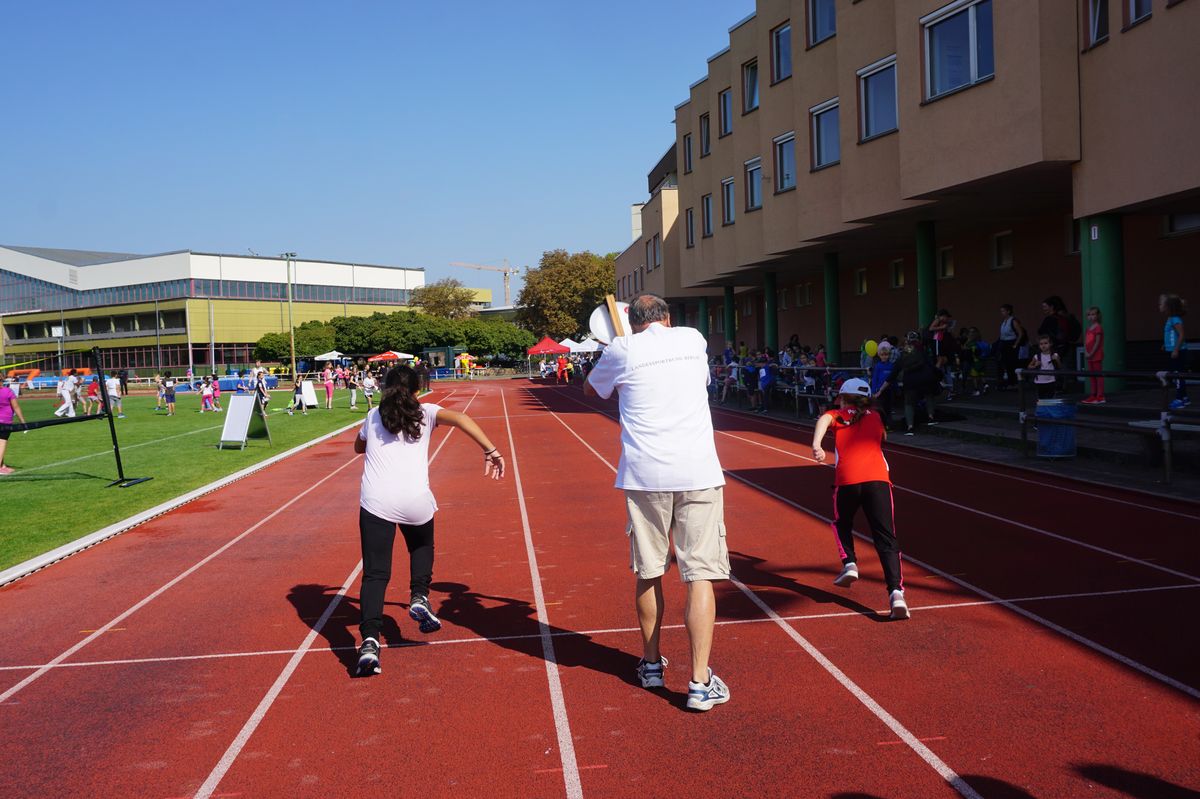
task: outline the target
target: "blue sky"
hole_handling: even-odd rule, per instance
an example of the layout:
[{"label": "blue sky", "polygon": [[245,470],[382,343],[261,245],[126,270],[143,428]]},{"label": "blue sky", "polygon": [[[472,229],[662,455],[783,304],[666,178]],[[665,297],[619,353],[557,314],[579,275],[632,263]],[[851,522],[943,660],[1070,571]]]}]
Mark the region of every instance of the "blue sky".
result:
[{"label": "blue sky", "polygon": [[122,2],[8,3],[0,13],[6,44],[0,51],[0,244],[149,253],[177,249],[232,253],[297,251],[302,257],[425,267],[430,281],[449,276],[502,293],[499,275],[447,267],[450,261],[534,266],[545,249],[619,251],[630,243],[629,204],[646,199],[645,175],[674,140],[673,107],[687,98],[689,84],[705,75],[706,58],[727,45],[727,29],[754,10],[753,0],[685,0],[577,2]]}]

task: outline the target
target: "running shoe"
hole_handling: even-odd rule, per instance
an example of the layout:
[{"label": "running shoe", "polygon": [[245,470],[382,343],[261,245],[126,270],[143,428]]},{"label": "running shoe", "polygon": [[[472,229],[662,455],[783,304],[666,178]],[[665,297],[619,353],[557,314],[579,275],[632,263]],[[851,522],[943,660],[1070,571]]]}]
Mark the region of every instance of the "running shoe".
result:
[{"label": "running shoe", "polygon": [[859,573],[855,562],[849,562],[844,565],[842,572],[834,579],[834,585],[840,587],[848,587],[859,579]]},{"label": "running shoe", "polygon": [[894,620],[902,620],[910,618],[910,613],[906,603],[903,590],[898,589],[891,592],[890,597],[890,605],[891,609],[890,618]]},{"label": "running shoe", "polygon": [[904,432],[905,437],[906,436],[914,436],[915,434],[914,430],[910,428]]},{"label": "running shoe", "polygon": [[644,659],[640,659],[636,668],[636,672],[643,688],[655,688],[664,687],[664,678],[665,668],[668,664],[667,659],[660,655],[659,661],[655,663],[648,662]]},{"label": "running shoe", "polygon": [[[11,474],[16,470],[11,467],[7,466],[0,466],[0,475],[9,475]],[[659,684],[661,685],[661,681]]]},{"label": "running shoe", "polygon": [[429,608],[428,599],[425,595],[413,594],[410,600],[409,614],[412,619],[418,622],[419,630],[423,633],[432,633],[441,629],[441,623]]},{"label": "running shoe", "polygon": [[357,676],[367,676],[381,673],[379,653],[380,649],[378,641],[374,638],[369,637],[364,640],[358,651],[359,656],[357,666]]},{"label": "running shoe", "polygon": [[689,681],[688,690],[687,707],[694,710],[703,711],[708,711],[717,704],[728,702],[730,698],[729,689],[721,679],[713,673],[710,667],[708,671],[709,680],[707,684]]},{"label": "running shoe", "polygon": [[1188,407],[1190,404],[1190,398],[1183,398],[1181,399],[1175,399],[1169,403],[1169,408],[1172,410],[1179,410]]}]

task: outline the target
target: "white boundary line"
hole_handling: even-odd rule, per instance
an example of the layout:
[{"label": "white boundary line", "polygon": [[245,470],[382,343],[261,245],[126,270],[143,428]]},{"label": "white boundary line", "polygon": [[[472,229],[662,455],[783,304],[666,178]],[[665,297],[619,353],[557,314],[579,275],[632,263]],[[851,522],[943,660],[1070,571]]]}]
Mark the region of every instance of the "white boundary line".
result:
[{"label": "white boundary line", "polygon": [[[294,655],[298,649],[283,649],[92,661],[63,662],[49,666],[45,664],[0,666],[0,672],[13,671],[30,671],[45,667],[56,669],[90,667],[138,665],[144,664]],[[1165,591],[1199,589],[1200,585],[1188,583],[1167,586],[1014,598],[1006,600],[1015,603],[1095,598]],[[541,632],[532,634],[428,640],[385,645],[385,649],[405,649],[418,647],[475,644],[541,638]],[[863,611],[848,610],[822,613],[782,615],[783,620],[801,622],[869,615]],[[951,610],[982,607],[1000,603],[992,600],[972,600],[921,606],[912,610],[923,614],[936,610]],[[639,632],[639,627],[583,630],[557,630],[550,633],[552,637],[582,637]],[[768,623],[774,623],[773,619],[765,618],[719,620],[715,623],[718,627]],[[351,646],[336,647],[309,647],[305,653],[322,653],[356,650]],[[686,629],[684,624],[663,625],[663,630]],[[884,609],[878,612],[885,615],[888,610]]]},{"label": "white boundary line", "polygon": [[[204,432],[221,429],[222,425],[216,425],[143,442],[122,447],[122,452]],[[97,457],[112,455],[113,451],[111,447],[106,450],[61,461],[31,467],[20,470],[20,474],[69,464]]]},{"label": "white boundary line", "polygon": [[519,468],[516,448],[508,413],[505,392],[501,391],[501,396],[512,461],[513,472],[538,618],[539,630],[555,725],[566,792],[569,799],[582,799],[583,795],[580,776],[563,693],[540,577]]},{"label": "white boundary line", "polygon": [[[1121,499],[1107,495],[1055,484],[1054,489],[1136,508],[1200,521],[1200,515],[1161,508],[1148,507],[1142,503]],[[1043,486],[1043,482],[1009,473],[1014,470],[1021,471],[1031,471],[1028,467],[1015,464],[1010,465],[1005,469],[992,469],[966,464],[955,464],[960,468],[1029,484]],[[799,425],[759,416],[751,416],[747,413],[723,407],[710,406],[714,412],[721,412],[742,420],[749,420],[799,433],[807,431]],[[924,454],[923,451],[890,441],[894,453],[901,456],[932,462],[945,463],[937,458]],[[1125,488],[1124,490],[1145,494],[1149,497],[1171,500],[1179,498],[1148,492],[1140,492],[1136,489]],[[1081,482],[1080,478],[1063,475],[1056,475],[1050,472],[1041,472],[1065,481]],[[950,455],[959,460],[977,460],[958,454]]]},{"label": "white boundary line", "polygon": [[[864,691],[817,649],[768,606],[742,582],[731,575],[730,581],[822,667],[913,750],[923,760],[929,765],[953,788],[966,799],[984,799],[975,790],[913,734]],[[596,453],[581,437],[554,412],[547,408],[551,415],[590,450]],[[600,458],[612,471],[617,472],[605,459]]]},{"label": "white boundary line", "polygon": [[[233,765],[242,750],[266,715],[336,608],[362,570],[364,564],[361,558],[338,592],[333,597],[325,610],[283,669],[258,705],[195,795],[195,799],[209,799],[225,775]],[[430,466],[435,461],[456,428],[451,427],[429,459]],[[479,394],[478,389],[464,407],[464,413]],[[362,456],[357,456],[350,462],[355,462]]]}]

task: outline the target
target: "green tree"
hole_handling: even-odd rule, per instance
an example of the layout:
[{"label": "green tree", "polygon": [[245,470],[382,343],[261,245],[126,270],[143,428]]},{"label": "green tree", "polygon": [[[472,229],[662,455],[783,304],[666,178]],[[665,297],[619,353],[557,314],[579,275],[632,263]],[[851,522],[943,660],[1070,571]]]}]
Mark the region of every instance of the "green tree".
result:
[{"label": "green tree", "polygon": [[414,306],[422,308],[427,314],[446,319],[460,319],[472,316],[474,312],[472,304],[475,300],[475,294],[460,281],[453,278],[444,279],[415,289],[412,293],[410,302]]},{"label": "green tree", "polygon": [[603,302],[605,295],[612,292],[615,284],[615,254],[600,256],[590,252],[572,253],[560,249],[544,252],[538,267],[526,269],[523,287],[519,296],[517,321],[520,326],[537,335],[548,335],[556,339],[577,335],[586,330],[589,317],[595,307]]},{"label": "green tree", "polygon": [[297,358],[310,357],[327,352],[334,349],[335,339],[335,328],[329,323],[317,321],[308,321],[295,328],[295,344]]},{"label": "green tree", "polygon": [[277,361],[281,362],[289,360],[290,345],[289,336],[285,333],[265,333],[258,341],[255,346],[254,356],[256,360],[267,361]]}]

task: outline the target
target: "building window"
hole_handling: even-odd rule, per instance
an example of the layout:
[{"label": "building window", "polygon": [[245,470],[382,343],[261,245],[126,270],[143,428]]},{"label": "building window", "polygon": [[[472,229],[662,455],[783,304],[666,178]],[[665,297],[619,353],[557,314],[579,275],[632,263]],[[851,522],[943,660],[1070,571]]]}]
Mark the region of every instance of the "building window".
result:
[{"label": "building window", "polygon": [[1171,214],[1167,216],[1167,233],[1170,235],[1200,232],[1200,213],[1187,213]]},{"label": "building window", "polygon": [[711,237],[713,232],[712,194],[707,194],[702,196],[701,200],[702,206],[702,237]]},{"label": "building window", "polygon": [[722,210],[722,217],[723,225],[730,225],[734,223],[735,219],[735,209],[736,195],[734,178],[731,177],[721,180]]},{"label": "building window", "polygon": [[1013,239],[1012,231],[1004,231],[993,235],[991,243],[991,268],[995,270],[1010,269],[1014,266]]},{"label": "building window", "polygon": [[647,240],[645,244],[645,258],[644,262],[648,270],[653,269],[652,263],[653,253],[653,245],[651,240]]},{"label": "building window", "polygon": [[866,140],[898,129],[897,90],[895,56],[894,54],[858,71],[860,91],[860,140]]},{"label": "building window", "polygon": [[790,22],[786,22],[771,31],[772,79],[772,84],[790,77],[792,73],[791,40],[791,33]]},{"label": "building window", "polygon": [[838,99],[834,98],[810,109],[812,132],[812,168],[817,169],[840,162],[839,119]]},{"label": "building window", "polygon": [[1125,27],[1129,27],[1151,16],[1151,0],[1125,0],[1127,17]]},{"label": "building window", "polygon": [[867,270],[863,268],[855,270],[854,277],[854,291],[856,295],[861,296],[867,294]]},{"label": "building window", "polygon": [[1081,249],[1081,228],[1083,224],[1083,220],[1076,221],[1068,214],[1065,219],[1065,234],[1066,254],[1069,255],[1079,254]]},{"label": "building window", "polygon": [[958,0],[921,20],[925,34],[926,98],[931,99],[963,87],[977,83],[994,75],[993,29],[991,0]]},{"label": "building window", "polygon": [[796,307],[802,307],[812,305],[812,283],[796,284]]},{"label": "building window", "polygon": [[710,122],[709,114],[706,113],[701,115],[699,120],[700,132],[700,154],[701,158],[705,157],[710,154]]},{"label": "building window", "polygon": [[937,262],[938,266],[938,279],[949,279],[953,278],[955,274],[954,265],[954,256],[953,247],[947,246],[939,249]]},{"label": "building window", "polygon": [[891,261],[890,270],[890,284],[892,289],[900,289],[904,287],[905,283],[905,275],[904,262],[901,258]]},{"label": "building window", "polygon": [[719,124],[719,137],[723,137],[732,133],[732,96],[731,89],[727,88],[718,94]]},{"label": "building window", "polygon": [[657,232],[653,238],[653,268],[658,268],[662,266],[662,258],[661,235]]},{"label": "building window", "polygon": [[749,317],[753,315],[753,301],[749,298],[743,299],[743,317]]},{"label": "building window", "polygon": [[683,155],[684,173],[687,174],[692,171],[692,133],[686,133],[683,138]]},{"label": "building window", "polygon": [[724,314],[723,307],[717,311],[717,312],[713,318],[711,327],[713,331],[718,334],[722,334],[725,332],[724,321]]},{"label": "building window", "polygon": [[686,247],[691,248],[695,246],[695,231],[694,208],[690,207],[685,210],[685,221]]},{"label": "building window", "polygon": [[750,211],[762,208],[761,167],[761,158],[755,158],[745,162],[744,167],[746,190],[746,210]]},{"label": "building window", "polygon": [[1108,0],[1088,0],[1087,6],[1088,12],[1088,46],[1094,46],[1106,40],[1109,34],[1109,9]]},{"label": "building window", "polygon": [[788,293],[786,289],[780,289],[777,293],[777,310],[783,311],[787,311],[787,295]]},{"label": "building window", "polygon": [[743,114],[759,108],[758,78],[758,67],[756,59],[743,65],[742,72],[743,102]]},{"label": "building window", "polygon": [[776,193],[796,188],[795,132],[790,132],[774,139],[775,189]]},{"label": "building window", "polygon": [[815,45],[836,34],[836,21],[835,0],[808,0],[808,19],[809,41],[810,46]]}]

